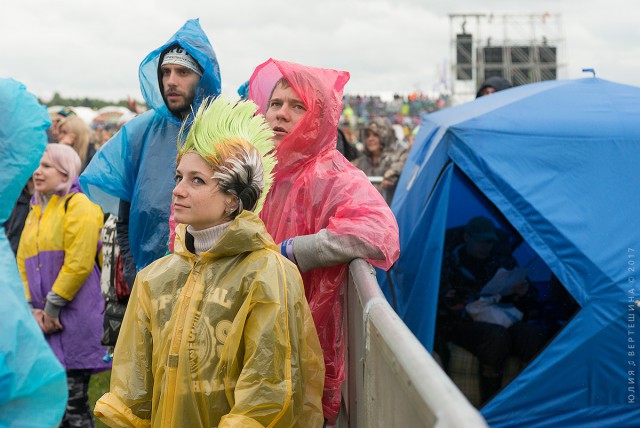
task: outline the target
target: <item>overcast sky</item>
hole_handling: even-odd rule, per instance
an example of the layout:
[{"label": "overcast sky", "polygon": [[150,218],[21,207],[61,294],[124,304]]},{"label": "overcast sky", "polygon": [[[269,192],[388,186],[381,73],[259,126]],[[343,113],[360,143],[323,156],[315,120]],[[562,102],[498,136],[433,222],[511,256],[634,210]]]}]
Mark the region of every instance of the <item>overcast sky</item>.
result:
[{"label": "overcast sky", "polygon": [[[517,1],[498,0],[445,2],[440,0],[243,0],[227,1],[205,0],[55,0],[2,0],[0,7],[0,77],[11,77],[24,83],[29,90],[42,97],[58,92],[67,97],[94,97],[112,100],[124,99],[129,95],[142,100],[137,77],[139,63],[152,50],[164,43],[187,19],[198,17],[214,48],[221,67],[223,93],[234,94],[239,85],[248,79],[255,67],[270,57],[311,65],[346,70],[352,74],[345,92],[367,94],[433,90],[451,55],[450,37],[459,29],[451,29],[448,15],[453,13],[518,14],[560,15],[564,40],[560,53],[564,66],[560,78],[584,77],[581,68],[594,68],[599,77],[640,87],[640,26],[637,21],[640,4],[637,0],[559,0]],[[482,28],[485,35],[502,27]]]}]

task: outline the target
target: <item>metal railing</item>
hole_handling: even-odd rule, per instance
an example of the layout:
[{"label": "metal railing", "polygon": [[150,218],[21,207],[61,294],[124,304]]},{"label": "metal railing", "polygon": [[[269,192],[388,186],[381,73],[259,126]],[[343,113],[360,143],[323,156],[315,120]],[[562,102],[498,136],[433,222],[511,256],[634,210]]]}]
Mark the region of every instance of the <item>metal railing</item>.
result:
[{"label": "metal railing", "polygon": [[342,428],[397,427],[487,427],[486,423],[479,412],[473,407],[388,304],[378,285],[374,269],[365,261],[358,259],[351,263],[350,268],[346,316],[347,326],[346,381],[343,386],[344,402],[343,411],[338,425]]}]

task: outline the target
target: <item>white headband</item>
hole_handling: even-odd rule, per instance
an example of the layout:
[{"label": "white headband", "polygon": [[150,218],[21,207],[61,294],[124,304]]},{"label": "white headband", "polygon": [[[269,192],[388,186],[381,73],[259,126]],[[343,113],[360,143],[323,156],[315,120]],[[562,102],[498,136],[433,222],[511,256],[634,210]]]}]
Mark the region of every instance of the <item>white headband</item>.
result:
[{"label": "white headband", "polygon": [[191,56],[181,47],[177,46],[165,54],[161,65],[170,64],[174,64],[182,66],[187,68],[202,76],[201,68],[195,59]]}]

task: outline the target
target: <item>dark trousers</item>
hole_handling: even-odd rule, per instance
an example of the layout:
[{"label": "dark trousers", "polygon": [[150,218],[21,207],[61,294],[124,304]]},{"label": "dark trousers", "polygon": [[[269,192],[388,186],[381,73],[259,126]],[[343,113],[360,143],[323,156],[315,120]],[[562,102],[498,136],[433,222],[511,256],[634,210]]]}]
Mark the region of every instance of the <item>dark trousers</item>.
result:
[{"label": "dark trousers", "polygon": [[91,408],[90,409],[88,398],[88,390],[90,378],[92,373],[92,369],[80,369],[78,370],[67,370],[67,374],[68,392],[69,396],[64,416],[60,426],[62,428],[94,428],[95,426]]},{"label": "dark trousers", "polygon": [[479,375],[481,400],[484,404],[493,397],[501,388],[504,365],[509,355],[515,355],[524,363],[529,363],[543,347],[546,341],[545,330],[540,326],[519,321],[508,328],[495,324],[469,321],[460,323],[453,329],[450,339],[456,344],[466,349],[478,358],[480,365],[480,371]]},{"label": "dark trousers", "polygon": [[493,368],[500,374],[509,355],[514,355],[518,357],[525,363],[529,363],[542,348],[546,341],[544,329],[537,325],[523,322],[518,322],[507,328],[495,324],[469,321],[460,323],[452,330],[450,337],[451,341],[469,351],[477,357],[481,365],[486,365]]}]

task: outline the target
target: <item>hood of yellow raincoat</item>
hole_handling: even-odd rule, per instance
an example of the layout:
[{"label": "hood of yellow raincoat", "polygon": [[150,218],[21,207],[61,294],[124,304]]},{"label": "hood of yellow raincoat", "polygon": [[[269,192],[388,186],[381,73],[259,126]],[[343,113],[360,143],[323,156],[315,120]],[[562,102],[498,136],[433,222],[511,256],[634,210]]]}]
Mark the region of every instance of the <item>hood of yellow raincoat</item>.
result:
[{"label": "hood of yellow raincoat", "polygon": [[[213,248],[206,252],[201,254],[201,258],[215,258],[232,256],[246,252],[255,251],[262,249],[271,249],[278,252],[278,248],[271,237],[266,231],[262,222],[254,213],[245,210],[230,224]],[[188,250],[187,243],[186,225],[180,223],[176,229],[176,238],[175,242],[174,253],[191,258],[196,256]]]},{"label": "hood of yellow raincoat", "polygon": [[294,63],[270,59],[257,67],[250,80],[249,89],[249,96],[259,107],[259,112],[264,114],[273,88],[276,82],[283,77],[289,82],[307,108],[306,114],[293,130],[281,141],[276,150],[278,164],[275,169],[276,177],[300,166],[323,152],[336,148],[337,134],[337,127],[342,110],[342,98],[343,90],[350,77],[349,72],[305,66]]}]

